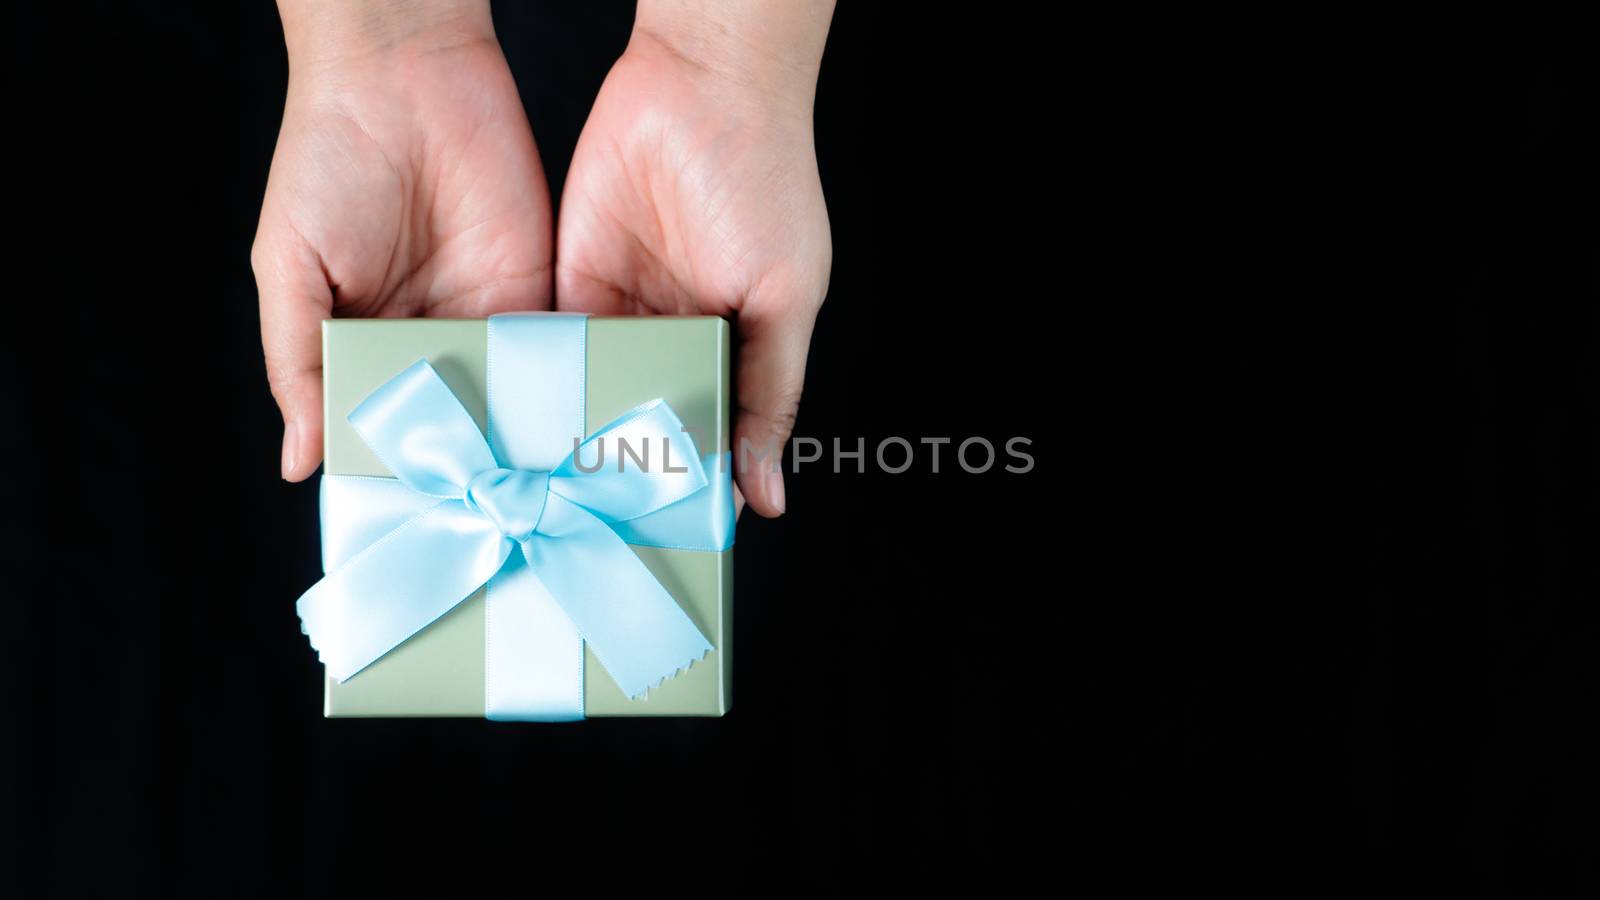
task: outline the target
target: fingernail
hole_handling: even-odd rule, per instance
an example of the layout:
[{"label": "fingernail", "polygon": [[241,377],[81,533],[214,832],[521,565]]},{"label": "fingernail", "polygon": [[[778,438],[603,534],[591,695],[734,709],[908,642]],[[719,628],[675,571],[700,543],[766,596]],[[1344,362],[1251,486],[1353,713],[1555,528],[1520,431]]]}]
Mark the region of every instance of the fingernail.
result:
[{"label": "fingernail", "polygon": [[296,466],[298,449],[298,424],[292,421],[287,423],[284,432],[281,467],[281,476],[288,481]]},{"label": "fingernail", "polygon": [[783,476],[779,468],[769,468],[766,476],[767,490],[769,497],[779,514],[785,513],[786,507],[786,500]]}]

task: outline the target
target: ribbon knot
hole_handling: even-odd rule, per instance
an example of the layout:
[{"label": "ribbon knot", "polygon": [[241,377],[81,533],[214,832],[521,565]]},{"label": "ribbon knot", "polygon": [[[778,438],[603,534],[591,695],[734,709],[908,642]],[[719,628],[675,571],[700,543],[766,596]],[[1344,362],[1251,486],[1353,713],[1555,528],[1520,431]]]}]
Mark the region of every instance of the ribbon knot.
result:
[{"label": "ribbon knot", "polygon": [[519,543],[528,540],[538,528],[548,501],[550,474],[546,472],[494,468],[479,473],[468,484],[463,499],[467,508],[488,518],[504,536]]}]

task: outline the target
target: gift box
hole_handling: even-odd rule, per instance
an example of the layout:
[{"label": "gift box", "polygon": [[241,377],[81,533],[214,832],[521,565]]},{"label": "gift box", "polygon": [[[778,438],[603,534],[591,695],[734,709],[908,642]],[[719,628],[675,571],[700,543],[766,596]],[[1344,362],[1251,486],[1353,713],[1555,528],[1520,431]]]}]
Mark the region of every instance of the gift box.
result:
[{"label": "gift box", "polygon": [[[477,717],[556,720],[600,716],[722,716],[731,696],[732,512],[729,442],[729,338],[727,322],[717,317],[578,317],[535,313],[481,320],[400,319],[332,320],[324,322],[325,464],[322,493],[324,580],[300,601],[302,621],[328,668],[324,715],[331,717]],[[496,545],[492,535],[473,547],[499,547],[509,561],[491,580],[385,652],[351,650],[385,627],[402,632],[418,583],[455,577],[441,574],[484,550],[450,554],[451,523],[434,527],[443,537],[422,545],[426,561],[395,548],[411,538],[398,533],[436,502],[460,516],[487,515],[508,537]],[[624,472],[639,463],[638,447],[604,446],[604,466],[591,473],[597,448],[645,415],[662,433],[674,414],[687,437],[658,436],[655,462],[673,475]],[[634,696],[618,684],[635,651],[628,641],[656,642],[658,629],[690,642],[689,658],[666,657],[658,671],[628,673]],[[467,448],[466,416],[498,461],[484,463],[480,445],[455,452],[481,461],[437,463],[433,436],[458,415],[455,442]],[[588,549],[549,524],[556,503],[586,522]],[[430,475],[395,471],[420,467],[463,472],[444,488],[431,488]],[[495,505],[518,477],[533,486],[526,502]],[[529,452],[518,440],[543,445],[544,458],[519,466],[503,458]],[[651,594],[657,606],[616,605],[614,594]],[[360,572],[362,552],[392,557]],[[600,520],[624,542],[608,544],[593,523]],[[683,627],[659,599],[668,596],[689,627]],[[576,462],[553,463],[556,453],[576,448]],[[580,626],[581,643],[568,636],[568,612]],[[621,489],[625,514],[606,504]],[[490,477],[471,471],[488,465],[502,474]],[[688,462],[700,463],[695,473],[675,474]],[[704,486],[684,485],[702,469]],[[635,494],[666,491],[649,502]],[[336,667],[326,643],[343,655]],[[709,648],[692,646],[696,630]],[[450,411],[449,394],[464,412]]]}]

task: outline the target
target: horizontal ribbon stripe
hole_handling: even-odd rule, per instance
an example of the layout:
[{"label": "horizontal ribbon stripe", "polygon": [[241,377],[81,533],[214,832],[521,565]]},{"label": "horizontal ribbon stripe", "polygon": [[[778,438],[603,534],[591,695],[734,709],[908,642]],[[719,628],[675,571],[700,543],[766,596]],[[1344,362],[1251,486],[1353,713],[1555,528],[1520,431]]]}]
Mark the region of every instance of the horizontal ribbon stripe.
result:
[{"label": "horizontal ribbon stripe", "polygon": [[[439,499],[414,492],[396,479],[356,475],[324,475],[321,480],[321,511],[323,556],[328,571],[416,515],[439,503]],[[719,553],[732,547],[734,534],[731,480],[713,476],[705,489],[651,513],[623,522],[597,515],[629,545]],[[728,454],[706,454],[701,461],[708,474],[727,459]]]}]

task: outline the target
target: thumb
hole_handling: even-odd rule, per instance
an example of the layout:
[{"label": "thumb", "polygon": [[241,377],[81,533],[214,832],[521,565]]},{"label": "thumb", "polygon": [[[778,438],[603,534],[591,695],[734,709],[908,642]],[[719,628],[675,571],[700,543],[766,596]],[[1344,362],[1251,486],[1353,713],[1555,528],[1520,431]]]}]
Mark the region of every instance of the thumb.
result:
[{"label": "thumb", "polygon": [[738,316],[739,345],[736,380],[737,416],[734,427],[734,459],[737,484],[750,508],[765,517],[777,517],[785,511],[786,503],[781,454],[792,432],[801,395],[810,340],[818,304],[810,302],[761,302],[767,297],[752,297]]},{"label": "thumb", "polygon": [[332,295],[316,253],[296,238],[280,239],[263,233],[252,250],[252,263],[258,287],[263,348],[269,384],[284,421],[281,473],[286,481],[301,481],[314,472],[320,462],[322,450],[322,399],[321,322],[331,314]]}]

